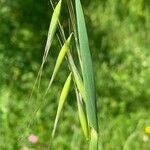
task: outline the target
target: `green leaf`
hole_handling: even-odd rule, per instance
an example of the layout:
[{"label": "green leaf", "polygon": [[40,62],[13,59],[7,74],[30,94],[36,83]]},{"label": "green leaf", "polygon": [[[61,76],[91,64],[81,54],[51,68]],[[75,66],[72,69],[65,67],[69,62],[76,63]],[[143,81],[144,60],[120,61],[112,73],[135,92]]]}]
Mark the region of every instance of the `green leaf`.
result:
[{"label": "green leaf", "polygon": [[77,89],[75,89],[76,91],[77,102],[78,110],[79,118],[81,125],[81,126],[83,130],[83,132],[87,140],[89,139],[89,129],[88,125],[87,118],[85,110],[83,101],[82,100],[81,96]]},{"label": "green leaf", "polygon": [[71,42],[72,36],[72,34],[71,34],[66,41],[60,51],[56,61],[53,73],[51,78],[47,89],[46,92],[47,93],[50,88],[55,77],[60,67],[60,65],[61,65],[64,58],[66,54],[69,49],[69,47]]},{"label": "green leaf", "polygon": [[63,107],[68,95],[71,83],[71,72],[67,79],[65,83],[60,96],[59,101],[57,112],[55,119],[54,126],[52,133],[52,139],[54,137],[57,126],[58,121]]},{"label": "green leaf", "polygon": [[[80,0],[76,0],[75,3],[76,13],[77,21],[77,25],[79,41],[80,50],[81,60],[81,65],[83,78],[85,90],[86,96],[85,105],[86,103],[86,111],[89,125],[91,128],[91,130],[93,130],[97,132],[98,134],[98,124],[96,106],[96,98],[94,81],[92,63],[91,56],[90,52],[88,39],[86,27],[84,16]],[[95,146],[95,149],[91,149],[94,150],[98,149],[98,139]],[[92,139],[95,136],[91,136],[91,142],[95,139]],[[92,135],[92,132],[91,133]]]},{"label": "green leaf", "polygon": [[53,38],[55,34],[57,27],[59,19],[60,12],[61,10],[61,6],[62,0],[60,0],[56,6],[53,13],[50,23],[50,27],[49,28],[47,41],[46,45],[45,50],[43,61],[45,61],[49,51],[52,41]]},{"label": "green leaf", "polygon": [[53,38],[55,34],[59,20],[60,10],[61,12],[61,6],[62,0],[60,0],[56,6],[53,13],[52,18],[50,22],[50,26],[49,28],[47,40],[44,53],[42,63],[39,70],[36,80],[34,84],[33,89],[31,93],[31,94],[30,98],[32,96],[33,90],[34,90],[37,83],[38,81],[38,90],[40,89],[41,77],[42,77],[43,67],[44,65],[49,52]]}]

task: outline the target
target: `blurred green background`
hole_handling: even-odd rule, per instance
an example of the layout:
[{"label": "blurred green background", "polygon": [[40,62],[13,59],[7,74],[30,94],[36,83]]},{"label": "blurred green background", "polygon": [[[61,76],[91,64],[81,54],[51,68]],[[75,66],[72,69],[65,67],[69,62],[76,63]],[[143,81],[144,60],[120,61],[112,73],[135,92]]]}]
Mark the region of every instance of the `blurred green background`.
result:
[{"label": "blurred green background", "polygon": [[[99,142],[101,150],[150,150],[150,134],[144,133],[144,128],[150,125],[150,1],[146,0],[82,0],[88,31],[91,51],[93,60],[94,72],[96,84],[100,137]],[[28,99],[35,80],[41,63],[47,36],[48,29],[52,10],[49,0],[0,0],[0,150],[21,150],[25,146],[32,150],[46,150],[48,146],[57,106],[58,98],[64,82],[68,74],[68,70],[65,62],[63,65],[54,83],[50,94],[47,96],[46,101],[38,112],[36,116],[32,117],[34,111],[38,106],[40,102],[36,97],[37,90],[34,92],[31,100]],[[54,142],[52,146],[54,150],[87,150],[88,143],[85,140],[80,127],[78,117],[74,91],[71,89],[68,99],[61,117]],[[42,95],[46,88],[53,69],[55,60],[60,48],[59,44],[56,38],[55,39],[44,69],[39,96]],[[62,23],[67,29],[67,11],[65,1],[63,4],[61,18]],[[38,142],[34,145],[28,141],[28,135],[35,134],[38,138]]]}]

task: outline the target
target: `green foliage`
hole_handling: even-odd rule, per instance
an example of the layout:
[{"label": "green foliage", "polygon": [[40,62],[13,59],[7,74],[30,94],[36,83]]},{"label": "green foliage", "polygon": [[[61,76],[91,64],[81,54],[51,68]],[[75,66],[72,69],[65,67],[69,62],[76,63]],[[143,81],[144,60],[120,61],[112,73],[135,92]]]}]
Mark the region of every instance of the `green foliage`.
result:
[{"label": "green foliage", "polygon": [[94,79],[93,74],[93,70],[91,56],[89,46],[88,38],[87,34],[85,21],[82,6],[80,0],[76,0],[75,2],[77,21],[77,26],[79,39],[79,43],[81,59],[81,66],[83,77],[85,90],[86,96],[85,102],[86,108],[87,117],[89,126],[91,131],[90,132],[90,144],[89,149],[92,150],[98,150],[98,123],[97,116],[96,97]]},{"label": "green foliage", "polygon": [[54,125],[54,126],[52,134],[52,139],[54,137],[58,122],[60,115],[62,111],[63,107],[68,95],[70,89],[71,81],[71,72],[67,79],[61,92],[61,94],[59,100],[58,107],[55,120]]},{"label": "green foliage", "polygon": [[[149,1],[145,0],[92,0],[94,1],[87,0],[82,2],[86,20],[92,59],[94,63],[94,74],[95,78],[98,107],[98,114],[100,135],[99,136],[100,149],[117,150],[126,149],[146,150],[150,149],[149,144],[150,136],[144,133],[144,128],[150,125],[149,109],[150,105],[149,99],[150,95],[150,53],[149,49],[150,37],[150,17],[149,13],[150,7]],[[66,63],[63,64],[62,69],[58,74],[58,78],[56,79],[49,95],[47,95],[45,103],[34,118],[29,128],[27,128],[27,124],[31,119],[33,112],[39,105],[40,101],[36,99],[36,89],[30,102],[27,101],[42,60],[42,55],[44,50],[48,27],[52,12],[49,1],[39,1],[27,0],[23,1],[17,0],[1,0],[0,3],[0,121],[0,149],[9,150],[20,149],[25,145],[33,149],[46,149],[49,143],[55,115],[57,104],[56,100],[67,75]],[[53,149],[67,150],[76,150],[80,149],[86,150],[87,146],[81,131],[78,117],[75,100],[75,96],[71,89],[65,109],[59,125],[57,135],[53,144]],[[41,95],[45,90],[54,66],[57,55],[60,49],[58,45],[58,41],[55,39],[52,45],[51,55],[46,62],[41,84]],[[40,138],[37,144],[32,144],[28,142],[27,138],[32,132]],[[62,8],[62,20],[66,30],[67,18],[67,9]]]}]

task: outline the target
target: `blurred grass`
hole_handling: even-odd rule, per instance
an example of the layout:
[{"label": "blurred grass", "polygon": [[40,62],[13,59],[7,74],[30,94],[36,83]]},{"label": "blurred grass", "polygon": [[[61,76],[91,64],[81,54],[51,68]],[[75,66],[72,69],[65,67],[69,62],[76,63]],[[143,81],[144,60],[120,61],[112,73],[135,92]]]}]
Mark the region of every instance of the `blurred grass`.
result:
[{"label": "blurred grass", "polygon": [[[149,49],[150,37],[150,3],[146,0],[95,0],[91,1],[87,0],[82,2],[84,7],[90,44],[94,66],[98,107],[98,117],[99,121],[100,137],[99,141],[101,149],[112,150],[119,150],[124,149],[149,150],[150,135],[144,133],[144,128],[150,125],[150,100],[150,53]],[[67,71],[60,72],[54,83],[51,94],[47,96],[46,104],[42,106],[36,117],[34,122],[30,128],[26,128],[26,125],[39,102],[36,99],[36,91],[31,102],[27,102],[28,96],[32,87],[42,60],[42,55],[44,50],[48,27],[52,11],[48,1],[38,1],[30,0],[22,1],[16,0],[12,1],[6,0],[1,0],[0,3],[0,149],[5,150],[13,150],[20,149],[25,145],[31,149],[44,150],[47,148],[53,125],[59,92],[67,76]],[[53,149],[62,150],[70,150],[87,149],[87,145],[84,139],[77,116],[77,107],[75,101],[75,95],[71,92],[68,98],[68,102],[62,115],[53,146]],[[45,66],[41,86],[41,95],[46,89],[54,63],[60,48],[56,39],[55,39],[50,56]],[[28,143],[27,136],[33,133],[40,138],[36,145]],[[67,25],[66,18],[67,12],[65,8],[62,8],[63,12],[61,19],[66,31]],[[61,67],[65,70],[66,64]],[[23,134],[24,138],[18,141]]]}]

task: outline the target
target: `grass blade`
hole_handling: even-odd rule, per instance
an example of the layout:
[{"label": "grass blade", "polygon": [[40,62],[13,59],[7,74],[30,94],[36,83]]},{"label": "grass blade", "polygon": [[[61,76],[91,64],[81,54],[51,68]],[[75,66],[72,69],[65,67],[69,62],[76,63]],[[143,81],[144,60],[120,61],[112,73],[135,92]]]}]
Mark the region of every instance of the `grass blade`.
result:
[{"label": "grass blade", "polygon": [[79,118],[81,125],[81,126],[83,130],[83,132],[87,140],[89,139],[89,130],[88,125],[87,118],[84,106],[81,96],[78,91],[79,90],[75,89],[76,93],[77,101],[78,110]]},{"label": "grass blade", "polygon": [[48,87],[46,91],[46,95],[48,91],[49,90],[56,75],[60,67],[60,65],[61,65],[64,58],[66,54],[69,49],[70,43],[71,43],[72,35],[73,34],[71,34],[66,41],[61,49],[56,61],[56,62],[52,76],[49,83]]},{"label": "grass blade", "polygon": [[[42,63],[39,70],[36,81],[35,82],[34,88],[36,85],[38,81],[38,94],[40,90],[41,76],[42,78],[43,69],[44,65],[50,49],[52,41],[56,31],[59,20],[60,10],[61,12],[61,6],[62,0],[60,0],[56,6],[52,15],[52,19],[51,19],[49,28],[47,40],[44,53]],[[38,95],[37,96],[38,98]]]},{"label": "grass blade", "polygon": [[29,99],[31,99],[32,95],[33,95],[33,91],[34,91],[37,84],[37,82],[39,82],[39,86],[40,86],[40,82],[43,68],[44,64],[46,60],[46,58],[48,54],[52,41],[53,38],[55,34],[57,28],[58,20],[59,22],[59,17],[61,9],[61,6],[62,0],[60,0],[54,10],[51,21],[50,22],[50,26],[49,28],[47,40],[44,53],[43,58],[43,60],[40,68],[36,79],[35,81],[32,89],[31,92]]},{"label": "grass blade", "polygon": [[[52,41],[53,38],[55,34],[59,20],[60,13],[61,9],[61,6],[62,0],[60,0],[56,6],[52,15],[52,19],[51,19],[49,28],[47,40],[44,53],[42,63],[39,70],[35,81],[32,90],[31,88],[31,92],[28,99],[30,100],[28,101],[30,101],[33,95],[33,92],[35,91],[36,85],[38,90],[37,94],[37,98],[38,100],[38,95],[40,87],[41,78],[43,70],[43,67],[47,57]],[[36,113],[37,113],[41,106],[41,104],[44,102],[41,102],[40,105],[38,105],[37,109],[34,110],[32,117],[33,118],[35,118]],[[32,119],[29,121],[29,125],[28,125],[29,127],[32,122],[34,120]]]},{"label": "grass blade", "polygon": [[43,68],[44,65],[50,49],[52,41],[56,31],[59,20],[60,10],[61,12],[61,6],[62,0],[60,0],[56,6],[53,13],[52,18],[50,22],[50,24],[48,34],[47,40],[44,53],[43,58],[43,60],[38,74],[39,78],[39,85],[40,87],[40,82],[42,74]]},{"label": "grass blade", "polygon": [[68,95],[71,83],[71,72],[67,79],[65,83],[60,96],[59,101],[58,107],[55,119],[54,126],[52,133],[52,139],[54,137],[57,126],[58,121],[63,107],[66,99]]},{"label": "grass blade", "polygon": [[[73,73],[74,78],[78,89],[79,89],[80,93],[82,96],[83,100],[87,99],[85,97],[85,95],[83,82],[82,80],[75,64],[71,54],[69,50],[67,54],[69,64],[70,66],[70,68]],[[61,36],[64,42],[65,40],[66,42],[66,39],[64,31],[62,26],[59,21],[59,31]],[[74,16],[75,16],[73,8],[73,5],[71,1],[69,1],[71,0],[67,1],[68,5],[70,4],[70,7],[72,11],[70,13],[70,17],[73,16]],[[72,24],[74,29],[75,34],[77,32],[75,28],[75,24],[74,23],[73,25],[73,21],[75,21],[75,19],[76,18],[72,17],[74,18],[74,20],[72,20]],[[75,39],[77,46],[76,45],[78,51],[79,48],[78,43],[77,41],[77,37],[75,35]],[[50,0],[52,7],[54,7],[52,1],[53,0]],[[58,39],[60,42],[59,36]],[[79,57],[79,54],[78,55]],[[50,85],[51,87],[51,84]]]},{"label": "grass blade", "polygon": [[53,38],[55,34],[57,27],[59,19],[60,12],[61,10],[61,6],[62,0],[60,0],[56,6],[55,8],[51,19],[49,28],[47,41],[44,54],[43,61],[45,61],[49,51],[52,41]]},{"label": "grass blade", "polygon": [[[96,102],[95,89],[93,73],[91,56],[89,46],[87,33],[84,16],[80,0],[76,0],[75,3],[76,12],[77,20],[77,25],[79,40],[80,49],[81,59],[81,65],[83,77],[84,84],[86,95],[86,102],[85,100],[86,107],[86,111],[88,119],[88,122],[91,129],[91,145],[96,144],[94,145],[96,146],[90,146],[90,148],[92,147],[96,149],[90,149],[92,150],[97,150],[98,148],[98,141],[97,139],[96,143],[94,142],[96,138],[95,139],[95,135],[99,135],[98,134],[98,123],[97,117],[96,106]],[[96,132],[97,134],[94,134]],[[92,135],[93,133],[94,135]]]}]

